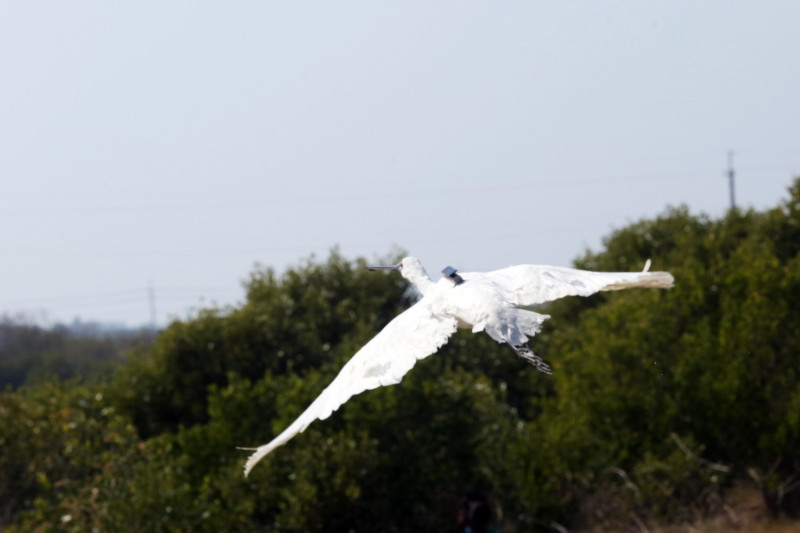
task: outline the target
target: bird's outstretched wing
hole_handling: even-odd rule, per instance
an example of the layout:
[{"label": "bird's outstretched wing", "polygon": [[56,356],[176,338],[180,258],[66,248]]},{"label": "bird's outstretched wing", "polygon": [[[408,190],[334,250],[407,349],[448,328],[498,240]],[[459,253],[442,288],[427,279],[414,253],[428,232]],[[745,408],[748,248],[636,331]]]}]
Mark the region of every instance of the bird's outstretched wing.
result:
[{"label": "bird's outstretched wing", "polygon": [[[649,260],[643,272],[595,272],[563,267],[539,265],[519,265],[489,272],[484,275],[502,289],[511,303],[522,306],[535,305],[567,296],[588,296],[599,291],[624,289],[636,287],[649,288],[671,288],[674,281],[672,275],[667,272],[648,272]],[[469,274],[464,274],[465,279],[469,280]]]},{"label": "bird's outstretched wing", "polygon": [[314,420],[327,418],[351,397],[366,390],[399,383],[407,372],[411,370],[417,360],[427,357],[438,350],[457,329],[457,321],[454,317],[437,315],[428,301],[424,298],[395,318],[380,332],[359,350],[345,365],[337,376],[312,404],[287,428],[270,442],[257,448],[244,465],[245,476],[265,456],[280,445],[284,444],[298,433],[304,431]]}]

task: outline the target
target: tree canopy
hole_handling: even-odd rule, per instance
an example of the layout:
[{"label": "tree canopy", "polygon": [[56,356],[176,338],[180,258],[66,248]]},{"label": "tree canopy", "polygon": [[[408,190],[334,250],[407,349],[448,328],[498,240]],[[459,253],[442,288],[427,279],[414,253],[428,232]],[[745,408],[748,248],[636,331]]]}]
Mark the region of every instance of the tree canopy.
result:
[{"label": "tree canopy", "polygon": [[150,348],[130,354],[110,378],[98,382],[48,381],[27,384],[0,394],[0,524],[10,531],[58,530],[73,531],[453,531],[460,497],[471,489],[486,493],[502,531],[623,528],[633,524],[689,522],[720,507],[734,482],[757,486],[774,514],[800,516],[800,306],[800,180],[796,180],[783,204],[766,211],[732,210],[718,220],[677,207],[610,233],[600,251],[586,252],[575,265],[590,270],[639,270],[647,258],[676,277],[670,291],[624,291],[556,301],[546,308],[552,318],[531,346],[553,366],[553,377],[539,374],[486,336],[460,332],[435,355],[419,362],[400,385],[365,392],[264,459],[247,479],[243,478],[244,446],[262,445],[288,425],[325,387],[354,352],[411,302],[401,277],[365,272],[363,260],[348,261],[335,252],[324,262],[310,260],[279,275],[267,268],[257,268],[246,283],[247,299],[240,307],[202,310],[194,319],[171,323]]}]

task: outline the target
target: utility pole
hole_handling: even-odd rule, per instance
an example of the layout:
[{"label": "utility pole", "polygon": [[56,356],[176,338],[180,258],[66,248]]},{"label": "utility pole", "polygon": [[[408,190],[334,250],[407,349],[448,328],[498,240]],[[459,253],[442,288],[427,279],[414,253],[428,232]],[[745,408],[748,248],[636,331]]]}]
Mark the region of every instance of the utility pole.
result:
[{"label": "utility pole", "polygon": [[728,169],[727,174],[729,181],[730,207],[731,209],[735,209],[735,194],[734,179],[735,175],[733,167],[733,156],[734,152],[732,150],[728,150]]},{"label": "utility pole", "polygon": [[150,311],[150,321],[151,327],[155,332],[157,325],[157,320],[155,300],[155,290],[151,279],[148,285],[148,295]]}]

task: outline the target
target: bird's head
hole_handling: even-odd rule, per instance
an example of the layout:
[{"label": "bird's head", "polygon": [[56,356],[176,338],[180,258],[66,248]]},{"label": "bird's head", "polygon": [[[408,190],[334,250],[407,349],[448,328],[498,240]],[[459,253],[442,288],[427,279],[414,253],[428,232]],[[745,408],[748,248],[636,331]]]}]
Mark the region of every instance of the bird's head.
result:
[{"label": "bird's head", "polygon": [[429,285],[432,283],[427,273],[419,260],[413,257],[404,257],[397,265],[389,266],[371,266],[365,267],[369,270],[391,270],[398,271],[407,280],[413,284],[424,294]]}]

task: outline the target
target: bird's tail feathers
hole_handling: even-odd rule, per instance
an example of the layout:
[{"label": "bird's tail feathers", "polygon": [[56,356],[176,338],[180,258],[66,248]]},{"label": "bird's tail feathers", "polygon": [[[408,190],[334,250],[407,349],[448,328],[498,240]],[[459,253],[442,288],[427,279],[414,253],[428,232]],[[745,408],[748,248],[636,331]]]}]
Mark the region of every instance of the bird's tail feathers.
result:
[{"label": "bird's tail feathers", "polygon": [[516,319],[517,325],[521,331],[528,335],[532,336],[539,332],[544,321],[551,317],[550,316],[523,309],[516,309]]}]

